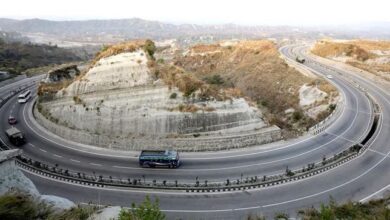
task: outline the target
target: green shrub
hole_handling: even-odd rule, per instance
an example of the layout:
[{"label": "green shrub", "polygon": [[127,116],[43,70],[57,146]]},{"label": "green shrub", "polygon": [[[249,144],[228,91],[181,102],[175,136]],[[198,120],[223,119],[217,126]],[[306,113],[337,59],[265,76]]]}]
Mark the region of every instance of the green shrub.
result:
[{"label": "green shrub", "polygon": [[76,104],[82,104],[83,103],[82,99],[78,96],[73,96],[73,100],[75,103]]},{"label": "green shrub", "polygon": [[148,53],[151,58],[154,58],[154,56],[153,56],[156,50],[156,46],[155,46],[154,42],[148,39],[148,40],[145,41],[145,45],[143,47],[144,50]]},{"label": "green shrub", "polygon": [[292,116],[292,117],[294,121],[298,121],[304,117],[303,113],[300,111],[295,111]]},{"label": "green shrub", "polygon": [[137,206],[133,203],[131,209],[126,209],[122,208],[119,214],[118,219],[119,220],[163,220],[165,219],[165,215],[160,211],[158,198],[157,200],[157,197],[153,203],[150,199],[149,196],[146,196],[145,200],[140,204]]},{"label": "green shrub", "polygon": [[210,84],[219,85],[225,84],[224,83],[224,82],[223,78],[219,75],[215,74],[217,75],[213,75],[209,77],[205,77],[203,80]]},{"label": "green shrub", "polygon": [[330,104],[328,108],[330,112],[333,112],[335,110],[336,106],[336,104]]},{"label": "green shrub", "polygon": [[170,99],[176,99],[177,97],[177,93],[173,93],[170,95]]}]

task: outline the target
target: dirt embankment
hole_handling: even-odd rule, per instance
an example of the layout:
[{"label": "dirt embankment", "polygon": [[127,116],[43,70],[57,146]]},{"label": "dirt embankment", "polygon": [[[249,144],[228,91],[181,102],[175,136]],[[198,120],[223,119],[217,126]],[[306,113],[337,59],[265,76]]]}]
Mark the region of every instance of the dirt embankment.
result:
[{"label": "dirt embankment", "polygon": [[[266,118],[271,124],[275,124],[288,130],[303,130],[312,125],[317,121],[322,119],[326,113],[311,115],[307,114],[308,109],[331,101],[331,97],[336,95],[336,89],[323,80],[310,78],[289,67],[281,57],[273,41],[259,40],[257,41],[245,41],[233,44],[196,45],[181,55],[174,58],[174,64],[178,66],[214,88],[228,88],[237,90],[243,95],[255,103],[262,109]],[[309,106],[300,106],[299,90],[305,84],[315,86],[327,93],[327,97],[323,101],[314,103]]]},{"label": "dirt embankment", "polygon": [[357,40],[345,41],[327,41],[323,40],[316,43],[312,49],[312,53],[322,57],[327,58],[345,63],[369,72],[374,74],[380,77],[385,80],[390,81],[390,41]]}]

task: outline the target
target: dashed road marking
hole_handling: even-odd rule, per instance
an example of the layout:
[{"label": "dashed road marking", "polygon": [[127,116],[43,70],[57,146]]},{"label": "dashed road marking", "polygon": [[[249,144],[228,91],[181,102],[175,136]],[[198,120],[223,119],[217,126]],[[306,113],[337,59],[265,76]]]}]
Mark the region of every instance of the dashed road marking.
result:
[{"label": "dashed road marking", "polygon": [[98,166],[103,166],[101,164],[93,163],[88,163],[91,165]]},{"label": "dashed road marking", "polygon": [[381,155],[386,157],[387,155],[387,154],[371,149],[367,149],[370,151]]},{"label": "dashed road marking", "polygon": [[62,158],[62,156],[56,154],[52,154],[56,157]]},{"label": "dashed road marking", "polygon": [[72,159],[70,159],[70,161],[78,163],[80,163],[80,161]]},{"label": "dashed road marking", "polygon": [[47,153],[47,151],[43,149],[40,149],[41,151]]},{"label": "dashed road marking", "polygon": [[336,134],[334,134],[330,132],[324,132],[327,133],[336,137],[347,141],[352,143],[356,143],[356,142],[341,136]]}]

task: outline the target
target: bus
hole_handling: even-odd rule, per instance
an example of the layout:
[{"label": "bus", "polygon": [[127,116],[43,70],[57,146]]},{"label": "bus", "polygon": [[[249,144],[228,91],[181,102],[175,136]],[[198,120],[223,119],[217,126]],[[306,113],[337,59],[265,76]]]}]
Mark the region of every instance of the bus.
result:
[{"label": "bus", "polygon": [[140,155],[139,158],[139,165],[142,167],[146,166],[150,167],[163,166],[171,168],[176,168],[180,166],[180,162],[179,155],[177,151],[169,150],[160,150],[162,151],[154,150],[143,150]]},{"label": "bus", "polygon": [[26,103],[31,97],[31,92],[32,91],[28,90],[24,92],[18,96],[18,102],[21,103]]}]

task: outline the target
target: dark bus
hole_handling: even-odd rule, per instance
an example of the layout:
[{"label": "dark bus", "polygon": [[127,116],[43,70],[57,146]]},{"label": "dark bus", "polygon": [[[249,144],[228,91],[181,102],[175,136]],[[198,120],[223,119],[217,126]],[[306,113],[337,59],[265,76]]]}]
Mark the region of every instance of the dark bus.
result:
[{"label": "dark bus", "polygon": [[176,168],[180,166],[180,161],[178,152],[171,150],[164,150],[160,151],[156,150],[146,150],[142,151],[139,157],[139,164],[141,167],[145,166],[152,167],[161,166],[165,166],[171,168]]}]

